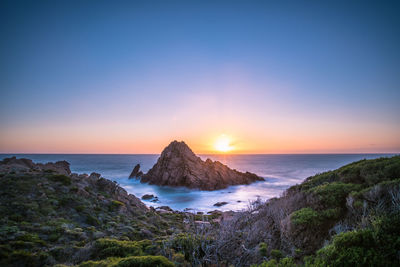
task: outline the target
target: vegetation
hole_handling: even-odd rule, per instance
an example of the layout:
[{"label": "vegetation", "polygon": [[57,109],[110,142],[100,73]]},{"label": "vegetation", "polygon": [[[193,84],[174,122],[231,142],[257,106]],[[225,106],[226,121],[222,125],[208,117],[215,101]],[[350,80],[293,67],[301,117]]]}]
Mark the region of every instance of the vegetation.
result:
[{"label": "vegetation", "polygon": [[389,158],[357,161],[338,169],[309,177],[304,183],[291,187],[280,197],[263,202],[259,200],[251,204],[248,210],[232,214],[232,218],[219,222],[214,222],[220,215],[196,215],[178,212],[159,212],[147,209],[137,198],[129,197],[116,184],[103,178],[73,175],[68,176],[54,172],[20,172],[14,170],[0,174],[0,266],[52,266],[58,264],[81,266],[230,266],[397,266],[400,259],[400,156]]},{"label": "vegetation", "polygon": [[301,225],[308,226],[306,225],[316,226],[321,222],[321,218],[320,214],[311,208],[307,207],[308,208],[303,208],[299,210],[292,213],[292,222],[296,225]]},{"label": "vegetation", "polygon": [[[163,238],[182,231],[182,217],[164,216],[149,210],[140,204],[139,200],[128,199],[125,195],[118,192],[118,186],[112,182],[104,179],[90,178],[86,176],[69,176],[47,172],[39,173],[22,173],[15,172],[3,174],[0,178],[0,239],[0,266],[51,266],[57,263],[76,264],[90,260],[105,260],[109,257],[118,257],[121,261],[124,257],[139,256],[161,256],[161,247],[154,242],[146,239],[156,237]],[[159,266],[171,266],[159,258],[140,258],[131,260],[131,262],[142,260],[145,264],[151,264],[159,262]],[[98,263],[108,267],[112,263]],[[132,206],[137,202],[139,206]],[[125,210],[126,205],[131,208]]]},{"label": "vegetation", "polygon": [[162,256],[130,256],[132,257],[118,258],[107,258],[106,260],[96,261],[88,261],[83,263],[78,266],[80,267],[133,267],[131,266],[140,267],[171,267],[176,266],[166,258]]}]

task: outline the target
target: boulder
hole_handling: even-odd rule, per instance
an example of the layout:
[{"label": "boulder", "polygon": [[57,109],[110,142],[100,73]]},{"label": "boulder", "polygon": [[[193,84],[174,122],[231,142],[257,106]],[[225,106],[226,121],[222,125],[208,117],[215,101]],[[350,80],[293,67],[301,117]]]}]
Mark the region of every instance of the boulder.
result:
[{"label": "boulder", "polygon": [[146,194],[141,197],[143,200],[149,200],[155,198],[155,196],[151,194]]},{"label": "boulder", "polygon": [[224,205],[228,204],[228,202],[218,202],[213,205],[213,206],[220,207]]},{"label": "boulder", "polygon": [[263,181],[264,179],[252,173],[248,172],[243,173],[232,169],[218,161],[213,161],[209,159],[204,161],[197,157],[189,147],[183,142],[173,141],[164,149],[156,164],[145,174],[141,178],[141,182],[165,186],[181,186],[203,190],[216,190],[225,188],[232,185],[249,184],[256,181]]}]

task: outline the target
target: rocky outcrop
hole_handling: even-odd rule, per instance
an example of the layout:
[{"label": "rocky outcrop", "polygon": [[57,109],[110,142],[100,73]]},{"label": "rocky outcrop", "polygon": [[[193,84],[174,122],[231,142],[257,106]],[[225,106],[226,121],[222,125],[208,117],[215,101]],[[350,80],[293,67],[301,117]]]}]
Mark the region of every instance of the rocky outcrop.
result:
[{"label": "rocky outcrop", "polygon": [[26,172],[35,173],[45,172],[50,173],[52,172],[65,175],[71,175],[70,164],[66,161],[59,161],[54,163],[50,162],[44,164],[40,163],[35,164],[32,160],[24,158],[18,159],[15,156],[10,158],[6,158],[0,162],[0,173],[8,173],[12,172],[17,173],[22,173]]},{"label": "rocky outcrop", "polygon": [[141,178],[141,182],[145,182],[163,186],[182,186],[190,188],[195,188],[203,190],[216,190],[225,188],[232,185],[249,184],[256,181],[262,181],[264,179],[250,172],[243,173],[232,169],[218,161],[213,161],[209,159],[204,161],[197,157],[189,147],[184,142],[172,141],[163,151],[156,164],[145,174]]},{"label": "rocky outcrop", "polygon": [[132,171],[129,177],[130,178],[137,178],[142,176],[143,174],[142,170],[141,172],[140,169],[140,164],[137,164]]},{"label": "rocky outcrop", "polygon": [[[125,204],[121,211],[136,213],[139,208],[142,212],[147,212],[147,207],[135,196],[127,193],[126,190],[121,187],[114,182],[101,177],[101,175],[94,172],[89,175],[85,174],[81,174],[71,173],[70,164],[66,161],[59,161],[54,163],[50,162],[44,164],[40,163],[34,163],[32,160],[24,158],[18,159],[16,157],[6,158],[0,161],[0,174],[4,175],[9,174],[18,175],[22,174],[43,177],[44,181],[49,179],[52,180],[62,179],[68,184],[73,184],[77,195],[87,198],[92,193],[98,191],[105,192],[115,200]],[[64,178],[59,178],[58,174],[66,177]]]}]

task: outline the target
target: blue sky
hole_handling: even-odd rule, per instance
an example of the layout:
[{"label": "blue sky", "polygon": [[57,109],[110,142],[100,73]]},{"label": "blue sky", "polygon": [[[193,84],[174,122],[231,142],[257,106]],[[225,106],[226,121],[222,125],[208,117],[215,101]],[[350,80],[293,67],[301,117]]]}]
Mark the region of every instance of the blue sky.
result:
[{"label": "blue sky", "polygon": [[0,26],[2,35],[0,49],[0,152],[156,153],[172,139],[184,139],[199,152],[211,151],[210,144],[220,134],[230,135],[239,153],[400,152],[400,18],[400,3],[386,1],[26,1],[2,1],[0,5]]}]

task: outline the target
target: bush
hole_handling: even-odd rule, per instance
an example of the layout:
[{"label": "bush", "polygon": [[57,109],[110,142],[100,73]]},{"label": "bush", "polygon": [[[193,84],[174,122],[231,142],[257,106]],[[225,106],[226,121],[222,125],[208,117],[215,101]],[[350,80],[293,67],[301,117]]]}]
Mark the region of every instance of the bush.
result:
[{"label": "bush", "polygon": [[87,224],[95,226],[100,225],[100,221],[95,217],[91,215],[87,215],[86,220],[86,222]]},{"label": "bush", "polygon": [[334,237],[331,243],[318,251],[316,257],[308,260],[308,265],[315,266],[349,266],[353,265],[358,266],[394,266],[398,265],[398,251],[400,251],[400,214],[390,214],[387,216],[376,218],[370,229],[357,230],[339,234]]},{"label": "bush", "polygon": [[358,266],[378,266],[383,259],[377,252],[374,246],[374,239],[371,230],[361,230],[359,231],[355,231],[342,233],[334,237],[332,244],[328,245],[317,252],[317,256],[314,261],[314,265],[318,265],[326,266],[324,265],[335,266],[349,266],[353,265]]},{"label": "bush", "polygon": [[292,267],[297,266],[294,262],[293,258],[289,257],[284,257],[286,258],[282,258],[279,262],[279,265],[277,266],[282,267]]},{"label": "bush", "polygon": [[317,226],[321,221],[320,214],[311,208],[307,207],[308,208],[303,208],[299,210],[292,213],[291,216],[291,220],[294,225],[300,225],[304,226],[308,225],[313,226]]},{"label": "bush", "polygon": [[87,261],[80,264],[79,267],[108,267],[115,266],[119,263],[121,259],[119,258],[115,258],[111,257],[104,260],[98,261]]},{"label": "bush", "polygon": [[374,185],[380,182],[387,181],[400,178],[400,155],[388,158],[382,158],[370,160],[361,160],[342,167],[334,171],[330,171],[307,178],[305,182],[300,187],[304,190],[308,190],[323,184],[337,182],[357,184],[366,184],[369,186]]},{"label": "bush", "polygon": [[283,258],[283,254],[280,250],[274,249],[272,250],[271,251],[271,257],[275,258],[274,259],[278,260],[282,258]]},{"label": "bush", "polygon": [[125,204],[121,202],[116,200],[112,200],[110,204],[109,209],[111,211],[117,210],[121,207],[125,205]]},{"label": "bush", "polygon": [[42,266],[46,265],[47,260],[49,256],[47,253],[41,252],[35,254],[27,251],[21,250],[16,250],[11,253],[7,259],[3,259],[4,266],[25,266],[27,267]]},{"label": "bush", "polygon": [[71,178],[67,176],[59,174],[54,174],[56,175],[50,175],[49,174],[48,179],[55,182],[59,182],[66,186],[71,185]]},{"label": "bush", "polygon": [[162,256],[133,256],[129,257],[121,258],[116,258],[112,257],[99,261],[88,261],[80,264],[79,267],[172,267],[175,265],[166,258]]},{"label": "bush", "polygon": [[134,241],[121,241],[113,239],[98,239],[95,244],[97,252],[98,258],[103,259],[109,257],[116,257],[139,256],[143,256],[143,250],[146,246],[146,244],[142,244],[138,242]]},{"label": "bush", "polygon": [[204,252],[202,251],[199,237],[189,234],[182,234],[175,235],[171,241],[171,248],[184,254],[187,261],[192,262],[193,258],[201,258],[204,256]]},{"label": "bush", "polygon": [[116,200],[114,200],[111,202],[114,207],[117,207],[124,206],[124,203],[121,202]]},{"label": "bush", "polygon": [[121,260],[116,266],[121,267],[174,267],[174,264],[171,262],[166,258],[162,256],[132,256],[134,257],[129,257]]},{"label": "bush", "polygon": [[323,204],[328,207],[343,207],[345,203],[345,200],[348,194],[353,191],[358,191],[362,189],[361,185],[355,184],[348,184],[340,182],[334,182],[332,183],[328,183],[320,185],[310,190],[312,192],[318,195]]},{"label": "bush", "polygon": [[265,257],[267,256],[268,248],[267,244],[263,242],[259,244],[259,252],[261,256]]},{"label": "bush", "polygon": [[262,262],[260,265],[251,265],[251,267],[276,267],[278,266],[278,262],[274,259],[270,259],[272,260]]}]

